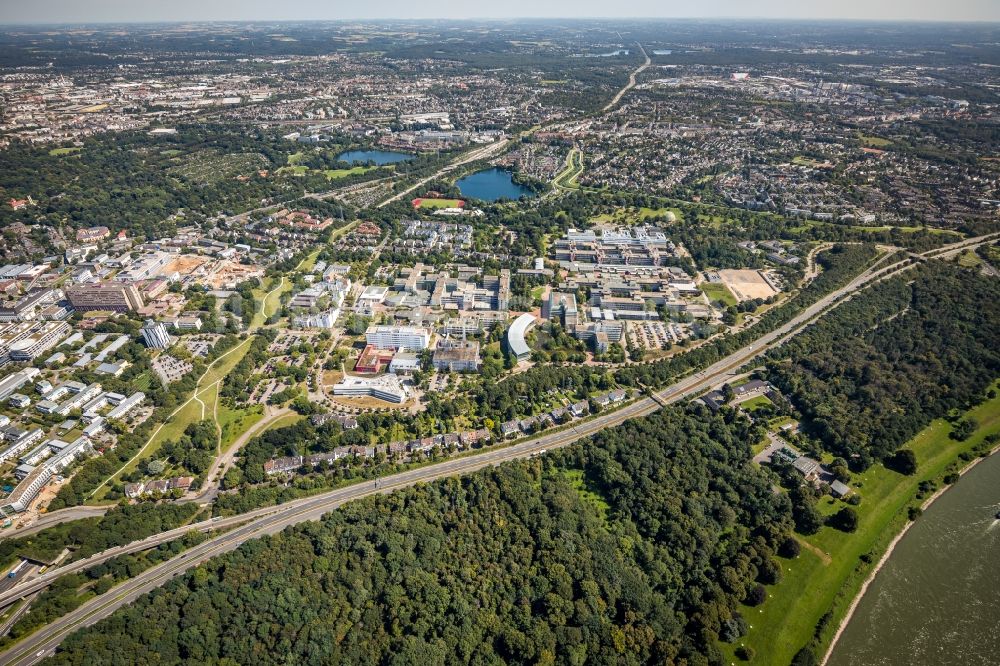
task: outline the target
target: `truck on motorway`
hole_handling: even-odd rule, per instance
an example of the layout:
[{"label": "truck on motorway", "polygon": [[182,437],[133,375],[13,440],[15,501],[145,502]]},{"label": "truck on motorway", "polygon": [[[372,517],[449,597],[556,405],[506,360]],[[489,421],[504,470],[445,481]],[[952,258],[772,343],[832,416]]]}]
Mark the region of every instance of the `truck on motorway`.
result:
[{"label": "truck on motorway", "polygon": [[16,577],[19,572],[28,561],[22,559],[12,570],[7,573],[7,578],[12,579]]}]

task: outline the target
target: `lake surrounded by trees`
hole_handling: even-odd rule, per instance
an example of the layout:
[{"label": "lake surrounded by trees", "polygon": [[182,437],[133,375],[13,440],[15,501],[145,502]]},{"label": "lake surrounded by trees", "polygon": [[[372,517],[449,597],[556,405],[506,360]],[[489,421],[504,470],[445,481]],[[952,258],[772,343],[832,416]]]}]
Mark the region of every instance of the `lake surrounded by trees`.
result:
[{"label": "lake surrounded by trees", "polygon": [[531,197],[535,194],[528,188],[514,182],[512,173],[504,169],[494,167],[477,172],[458,180],[456,184],[463,196],[490,202],[494,202],[501,199],[517,200],[523,197]]},{"label": "lake surrounded by trees", "polygon": [[362,164],[371,162],[378,166],[407,161],[413,159],[413,155],[406,153],[395,151],[373,150],[352,150],[340,154],[337,158],[338,160],[355,164]]},{"label": "lake surrounded by trees", "polygon": [[876,666],[893,664],[984,665],[997,663],[1000,650],[1000,521],[995,516],[1000,509],[1000,454],[980,462],[932,504],[904,536],[869,587],[830,658],[828,666]]}]

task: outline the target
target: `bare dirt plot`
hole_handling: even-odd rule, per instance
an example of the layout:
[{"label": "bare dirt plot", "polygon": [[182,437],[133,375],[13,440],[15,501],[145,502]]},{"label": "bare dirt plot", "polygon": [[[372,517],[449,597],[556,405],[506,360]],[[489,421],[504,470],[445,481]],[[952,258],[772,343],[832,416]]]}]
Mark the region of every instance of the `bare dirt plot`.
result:
[{"label": "bare dirt plot", "polygon": [[183,276],[189,274],[209,261],[208,257],[192,255],[180,255],[173,259],[161,272],[168,275],[177,272]]},{"label": "bare dirt plot", "polygon": [[725,269],[717,271],[723,282],[733,293],[740,302],[757,298],[766,299],[778,293],[763,276],[760,271],[748,269]]},{"label": "bare dirt plot", "polygon": [[219,262],[214,273],[207,278],[209,283],[215,288],[229,288],[252,277],[262,277],[263,271],[259,266],[249,266],[225,260]]}]

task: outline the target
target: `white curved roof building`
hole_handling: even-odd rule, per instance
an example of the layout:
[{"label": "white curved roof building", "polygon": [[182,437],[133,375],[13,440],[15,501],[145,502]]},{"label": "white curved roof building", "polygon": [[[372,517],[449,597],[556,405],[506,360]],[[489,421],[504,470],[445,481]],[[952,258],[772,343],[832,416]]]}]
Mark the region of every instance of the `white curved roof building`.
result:
[{"label": "white curved roof building", "polygon": [[531,355],[531,350],[527,344],[525,338],[527,333],[536,323],[536,317],[530,313],[525,313],[518,317],[509,328],[507,334],[507,340],[509,349],[519,361],[529,359]]}]

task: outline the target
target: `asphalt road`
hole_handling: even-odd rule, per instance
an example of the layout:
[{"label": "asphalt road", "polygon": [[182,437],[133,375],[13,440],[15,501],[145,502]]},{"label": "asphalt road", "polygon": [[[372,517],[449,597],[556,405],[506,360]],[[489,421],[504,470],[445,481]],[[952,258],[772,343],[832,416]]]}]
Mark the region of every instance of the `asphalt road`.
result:
[{"label": "asphalt road", "polygon": [[631,73],[629,81],[601,111],[606,112],[615,107],[626,93],[635,86],[638,74],[639,74],[650,66],[651,60],[640,43],[638,45],[639,49],[642,53],[644,57],[644,63]]},{"label": "asphalt road", "polygon": [[101,517],[109,510],[110,506],[76,506],[40,515],[30,526],[19,529],[6,529],[1,538],[19,538],[33,534],[52,526],[65,522],[91,517]]},{"label": "asphalt road", "polygon": [[[507,447],[492,449],[473,455],[448,460],[386,477],[378,481],[359,484],[215,522],[216,527],[249,522],[226,533],[212,538],[122,584],[103,596],[97,597],[33,634],[0,655],[1,664],[32,664],[51,653],[66,635],[79,628],[91,625],[147,592],[217,555],[233,550],[247,540],[277,533],[289,526],[317,519],[346,502],[453,475],[466,474],[511,460],[533,456],[550,449],[562,447],[631,418],[647,415],[661,406],[700,394],[748,362],[792,337],[799,329],[846,300],[865,286],[889,277],[912,265],[909,260],[883,266],[884,258],[843,286],[808,307],[787,323],[705,369],[681,380],[651,397],[638,399],[618,410],[600,414],[587,421]],[[926,254],[938,257],[950,256],[963,248],[979,244],[999,235],[971,238]],[[0,596],[0,600],[36,591],[47,574]],[[107,558],[136,547],[131,544],[94,556]],[[162,543],[178,536],[166,532],[145,541]],[[83,567],[84,560],[53,571],[60,574]]]}]

